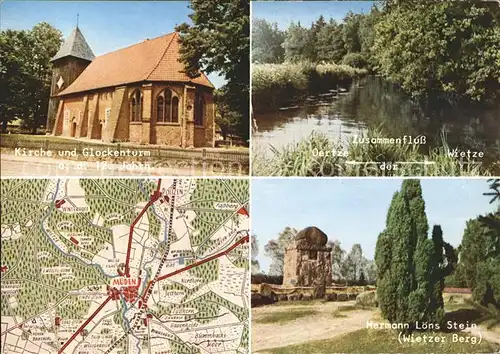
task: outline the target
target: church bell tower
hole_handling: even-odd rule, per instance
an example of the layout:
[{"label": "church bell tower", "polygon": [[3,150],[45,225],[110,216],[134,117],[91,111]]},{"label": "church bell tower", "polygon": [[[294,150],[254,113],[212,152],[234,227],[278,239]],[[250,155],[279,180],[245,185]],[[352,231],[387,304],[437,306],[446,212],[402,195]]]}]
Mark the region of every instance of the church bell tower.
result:
[{"label": "church bell tower", "polygon": [[85,69],[92,61],[96,57],[84,37],[77,24],[76,28],[72,32],[63,44],[51,61],[53,68],[49,106],[48,110],[46,131],[48,135],[53,132],[52,131],[59,104],[59,99],[56,95],[69,86]]}]

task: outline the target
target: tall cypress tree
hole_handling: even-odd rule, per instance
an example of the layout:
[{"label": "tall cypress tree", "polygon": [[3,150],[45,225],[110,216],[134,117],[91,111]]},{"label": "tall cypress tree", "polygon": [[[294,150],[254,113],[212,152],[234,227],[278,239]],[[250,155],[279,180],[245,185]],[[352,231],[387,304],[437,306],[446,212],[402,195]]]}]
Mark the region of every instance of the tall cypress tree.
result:
[{"label": "tall cypress tree", "polygon": [[377,291],[382,313],[390,322],[408,323],[412,329],[417,322],[441,322],[444,313],[442,295],[446,264],[443,253],[448,254],[450,246],[443,241],[441,227],[434,227],[432,240],[428,238],[428,226],[421,186],[419,180],[405,180],[402,185],[401,191],[395,194],[389,208],[386,224],[386,228],[379,236],[376,247],[375,258],[379,272],[377,276]]},{"label": "tall cypress tree", "polygon": [[435,315],[431,319],[435,322],[441,322],[444,316],[444,303],[442,295],[444,287],[444,279],[453,272],[457,262],[457,256],[453,247],[448,243],[444,241],[441,226],[435,225],[432,231],[432,242],[434,247],[432,259],[431,271],[430,273],[433,286],[429,304],[429,308],[435,311],[430,313]]},{"label": "tall cypress tree", "polygon": [[[407,300],[412,288],[411,249],[410,245],[413,228],[413,224],[410,209],[407,198],[401,192],[394,195],[388,214],[386,230],[381,234],[381,238],[377,243],[376,257],[377,267],[384,267],[390,265],[381,278],[378,284],[379,290],[379,297],[383,314],[387,317],[390,322],[407,323],[408,304]],[[390,242],[390,254],[379,247],[387,246]],[[386,259],[388,255],[391,259]]]},{"label": "tall cypress tree", "polygon": [[382,313],[388,317],[386,314],[391,314],[396,307],[396,301],[397,295],[394,287],[395,283],[390,281],[392,278],[391,268],[392,252],[392,245],[390,237],[387,231],[383,231],[378,237],[376,245],[375,256],[375,260],[377,271],[377,296],[379,300],[379,305]]},{"label": "tall cypress tree", "polygon": [[412,322],[419,321],[427,321],[432,317],[433,309],[427,307],[434,287],[431,276],[433,249],[432,241],[428,239],[428,232],[429,228],[427,218],[425,211],[425,203],[423,199],[421,185],[419,180],[405,180],[402,184],[402,192],[408,200],[414,226],[413,234],[411,238],[412,258],[412,268],[413,274],[412,291],[409,297],[409,317]]}]

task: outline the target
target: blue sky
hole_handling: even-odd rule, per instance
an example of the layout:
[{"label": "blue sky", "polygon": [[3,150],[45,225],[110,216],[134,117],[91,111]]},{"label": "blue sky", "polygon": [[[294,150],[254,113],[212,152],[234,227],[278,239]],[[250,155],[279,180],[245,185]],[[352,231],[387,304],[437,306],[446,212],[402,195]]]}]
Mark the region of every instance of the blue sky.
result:
[{"label": "blue sky", "polygon": [[[377,237],[384,228],[387,211],[394,192],[400,189],[402,180],[389,178],[381,179],[346,179],[295,178],[291,179],[252,179],[251,215],[252,219],[252,234],[256,234],[259,242],[259,253],[258,258],[262,270],[268,271],[270,260],[264,256],[263,247],[270,239],[274,239],[287,226],[293,227],[299,230],[308,226],[317,226],[327,234],[331,240],[339,239],[343,248],[349,251],[354,243],[360,243],[366,258],[373,259]],[[460,245],[466,221],[481,214],[496,210],[496,205],[489,204],[489,198],[481,194],[488,191],[487,179],[422,179],[422,187],[430,230],[434,224],[441,224],[445,240],[455,246]]]},{"label": "blue sky", "polygon": [[252,1],[252,18],[258,18],[265,19],[271,22],[276,22],[279,28],[283,30],[288,28],[292,21],[296,23],[300,21],[302,25],[308,26],[322,15],[328,20],[332,18],[340,22],[350,10],[355,13],[368,13],[375,1],[344,1],[340,2],[334,1],[263,1],[265,2]]},{"label": "blue sky", "polygon": [[[189,2],[179,1],[170,2],[162,1],[158,2],[140,1],[95,1],[1,1],[1,29],[30,29],[39,22],[45,21],[62,31],[64,38],[69,35],[76,25],[77,14],[79,14],[79,27],[93,51],[95,55],[101,55],[142,41],[148,38],[154,38],[173,31],[175,26],[184,22],[190,23],[188,16],[192,11],[188,8]],[[216,87],[224,85],[224,79],[215,74],[209,74],[209,78]]]}]

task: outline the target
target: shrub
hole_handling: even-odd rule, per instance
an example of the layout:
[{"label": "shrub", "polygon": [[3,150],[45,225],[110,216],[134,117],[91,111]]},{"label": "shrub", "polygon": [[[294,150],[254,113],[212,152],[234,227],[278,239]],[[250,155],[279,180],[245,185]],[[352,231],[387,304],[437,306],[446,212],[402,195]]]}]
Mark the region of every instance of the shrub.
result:
[{"label": "shrub", "polygon": [[360,293],[356,298],[356,304],[361,306],[364,307],[376,307],[378,304],[377,295],[376,291],[365,291],[367,292]]},{"label": "shrub", "polygon": [[342,64],[355,68],[360,68],[358,69],[364,68],[368,68],[369,66],[368,62],[367,61],[363,55],[359,53],[349,53],[344,56],[344,57],[342,61]]},{"label": "shrub", "polygon": [[491,245],[500,245],[500,207],[494,212],[469,220],[466,225],[464,232],[460,249],[460,261],[457,268],[456,274],[465,281],[466,285],[472,288],[473,299],[483,305],[493,305],[500,309],[500,249]]},{"label": "shrub", "polygon": [[348,298],[348,294],[343,293],[339,293],[337,296],[337,301],[346,301],[350,300]]},{"label": "shrub", "polygon": [[261,295],[263,294],[256,293],[252,293],[251,296],[251,307],[255,307],[272,304],[276,301],[272,297]]},{"label": "shrub", "polygon": [[326,63],[318,64],[307,62],[292,63],[288,62],[281,64],[254,64],[252,67],[252,97],[253,109],[256,111],[264,111],[269,109],[278,107],[290,101],[295,97],[299,97],[309,91],[315,91],[322,90],[338,86],[348,86],[353,79],[367,74],[367,70],[352,67],[345,65],[330,64]]},{"label": "shrub", "polygon": [[252,101],[255,110],[260,110],[272,107],[278,107],[285,101],[302,91],[307,90],[308,86],[308,80],[301,64],[285,63],[287,64],[257,64],[252,66]]},{"label": "shrub", "polygon": [[315,156],[314,151],[323,152],[331,152],[334,148],[333,142],[327,138],[324,134],[320,134],[313,132],[308,138],[304,139],[297,143],[289,145],[280,150],[270,147],[275,155],[272,166],[273,170],[271,175],[290,176],[332,176],[338,174],[335,171],[338,166],[335,166],[343,160],[339,157],[323,156]]},{"label": "shrub", "polygon": [[251,277],[251,283],[254,284],[263,284],[261,283],[280,285],[283,283],[283,276],[276,276],[259,273],[257,274],[252,274]]},{"label": "shrub", "polygon": [[[402,144],[368,143],[354,144],[353,139],[349,141],[347,148],[348,158],[336,156],[314,156],[312,151],[342,151],[343,147],[340,141],[335,142],[322,133],[314,132],[309,136],[296,143],[292,143],[280,149],[268,146],[274,156],[266,157],[265,147],[256,145],[252,147],[252,170],[254,175],[277,176],[466,176],[491,175],[490,171],[477,164],[464,163],[449,155],[450,150],[445,140],[442,141],[443,146],[432,150],[427,156],[419,151],[417,145]],[[385,139],[380,129],[371,129],[359,138],[378,139]],[[397,169],[381,169],[381,163],[392,166],[397,162]],[[346,164],[346,161],[366,162],[364,164]],[[407,164],[401,162],[413,162]]]}]

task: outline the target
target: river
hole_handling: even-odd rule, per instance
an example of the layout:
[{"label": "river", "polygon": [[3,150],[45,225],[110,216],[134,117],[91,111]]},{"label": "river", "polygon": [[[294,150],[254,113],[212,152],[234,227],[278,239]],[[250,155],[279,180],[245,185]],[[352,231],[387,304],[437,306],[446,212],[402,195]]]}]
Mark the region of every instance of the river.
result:
[{"label": "river", "polygon": [[387,137],[399,137],[425,135],[427,142],[423,149],[429,150],[442,145],[442,136],[445,135],[447,143],[452,149],[457,148],[466,151],[484,152],[484,167],[489,167],[492,163],[500,160],[500,101],[490,106],[475,104],[453,106],[442,102],[433,105],[429,102],[417,104],[397,86],[389,83],[379,77],[369,76],[354,83],[346,90],[333,90],[309,96],[299,101],[293,101],[273,112],[254,114],[257,131],[252,134],[252,144],[254,148],[264,150],[266,156],[270,156],[269,144],[277,149],[308,136],[314,131],[321,132],[341,143],[345,146],[351,137],[361,134],[369,128],[380,128]]}]

